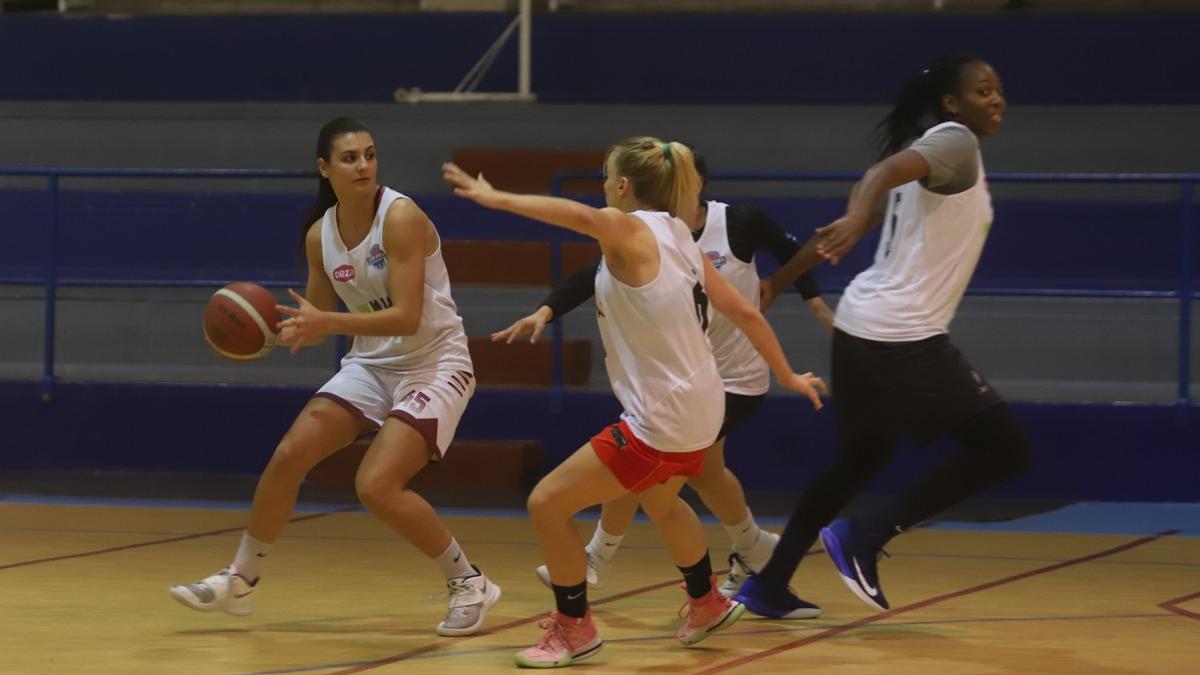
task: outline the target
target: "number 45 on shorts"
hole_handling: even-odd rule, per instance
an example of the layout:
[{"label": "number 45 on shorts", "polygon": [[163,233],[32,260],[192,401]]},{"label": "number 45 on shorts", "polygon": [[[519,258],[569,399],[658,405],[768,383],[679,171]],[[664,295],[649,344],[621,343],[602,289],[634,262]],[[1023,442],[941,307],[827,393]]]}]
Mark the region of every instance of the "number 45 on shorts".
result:
[{"label": "number 45 on shorts", "polygon": [[429,396],[418,390],[411,390],[400,399],[398,407],[407,408],[415,413],[419,413],[423,411],[430,400]]}]

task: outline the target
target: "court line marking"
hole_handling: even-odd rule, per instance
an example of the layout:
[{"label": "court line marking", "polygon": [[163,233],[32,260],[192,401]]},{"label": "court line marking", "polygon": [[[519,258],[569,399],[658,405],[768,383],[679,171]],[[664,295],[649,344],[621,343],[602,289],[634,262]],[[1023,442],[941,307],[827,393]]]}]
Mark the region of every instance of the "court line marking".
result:
[{"label": "court line marking", "polygon": [[827,629],[817,634],[744,656],[697,671],[693,675],[711,675],[724,672],[797,648],[836,636],[854,629],[892,617],[934,605],[946,601],[1062,569],[1119,553],[1144,545],[1174,534],[1177,530],[1167,530],[1156,534],[1143,537],[1100,551],[962,589],[942,594]]},{"label": "court line marking", "polygon": [[[508,629],[528,624],[546,618],[549,612],[543,612],[514,620],[475,634],[441,641],[413,649],[391,657],[365,662],[343,670],[335,671],[329,675],[349,675],[411,659],[472,638],[495,634]],[[637,588],[607,596],[589,603],[589,607],[596,607],[629,597],[680,584],[680,580],[674,579]],[[728,573],[728,569],[714,571],[714,575],[719,577]],[[269,671],[273,673],[302,672],[304,671]]]},{"label": "court line marking", "polygon": [[[940,625],[951,625],[985,623],[1123,620],[1130,619],[1167,620],[1173,617],[1159,613],[1134,613],[1128,614],[1053,616],[1001,617],[982,617],[959,619],[945,619],[891,623],[863,627],[869,629],[883,629]],[[803,627],[753,628],[749,630],[732,629],[722,633],[723,638],[746,636],[774,635],[822,630],[831,626],[827,624],[810,625],[810,620],[784,620],[750,619],[752,623],[759,622],[777,626],[781,623],[807,624]],[[485,654],[510,652],[522,646],[510,644],[417,655],[412,660],[425,660],[446,659]],[[351,667],[355,663],[343,663],[253,672],[253,675],[287,675],[324,670],[336,667]],[[604,639],[605,644],[622,644],[659,641],[669,641],[676,638],[674,634],[664,633],[631,637]],[[735,626],[742,627],[744,621],[739,621]]]},{"label": "court line marking", "polygon": [[1172,599],[1159,604],[1158,606],[1163,609],[1183,617],[1194,619],[1200,621],[1200,614],[1191,611],[1178,606],[1182,604],[1195,599],[1200,598],[1200,592],[1190,594]]},{"label": "court line marking", "polygon": [[[151,546],[161,544],[170,543],[235,532],[244,530],[246,526],[244,524],[234,527],[189,534],[154,540],[105,548],[0,565],[0,571],[49,562],[87,557]],[[293,517],[287,522],[292,523],[314,519],[343,512],[339,510],[332,510],[319,513]]]}]

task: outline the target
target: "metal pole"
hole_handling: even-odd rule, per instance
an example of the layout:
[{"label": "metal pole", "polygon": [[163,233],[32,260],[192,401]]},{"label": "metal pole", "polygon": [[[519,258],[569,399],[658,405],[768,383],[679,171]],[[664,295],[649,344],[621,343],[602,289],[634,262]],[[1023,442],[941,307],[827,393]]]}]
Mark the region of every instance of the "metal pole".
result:
[{"label": "metal pole", "polygon": [[44,404],[53,403],[55,376],[55,328],[57,277],[58,188],[59,184],[59,175],[52,173],[47,175],[50,215],[48,241],[48,256],[45,285],[44,328],[43,343],[43,367],[41,400]]},{"label": "metal pole", "polygon": [[1195,183],[1185,181],[1182,186],[1182,200],[1180,212],[1182,233],[1180,249],[1179,327],[1178,384],[1176,415],[1177,424],[1184,426],[1188,425],[1191,404],[1190,389],[1190,337],[1193,284],[1194,229],[1193,225],[1194,193]]},{"label": "metal pole", "polygon": [[529,95],[531,91],[531,23],[532,19],[531,0],[520,0],[519,50],[519,77],[518,90],[521,95]]}]

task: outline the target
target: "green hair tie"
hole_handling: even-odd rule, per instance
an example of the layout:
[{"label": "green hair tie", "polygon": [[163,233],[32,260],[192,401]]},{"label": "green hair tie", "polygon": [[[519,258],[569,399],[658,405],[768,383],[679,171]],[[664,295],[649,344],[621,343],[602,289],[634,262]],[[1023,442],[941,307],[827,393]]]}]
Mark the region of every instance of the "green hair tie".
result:
[{"label": "green hair tie", "polygon": [[661,147],[663,154],[665,160],[669,162],[672,161],[672,155],[669,143],[662,143]]}]

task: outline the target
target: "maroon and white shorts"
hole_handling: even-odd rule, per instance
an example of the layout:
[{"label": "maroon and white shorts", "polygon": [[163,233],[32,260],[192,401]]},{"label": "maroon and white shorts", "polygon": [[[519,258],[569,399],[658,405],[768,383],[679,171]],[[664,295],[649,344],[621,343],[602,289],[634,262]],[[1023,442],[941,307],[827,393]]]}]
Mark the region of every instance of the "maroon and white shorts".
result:
[{"label": "maroon and white shorts", "polygon": [[476,389],[474,374],[465,370],[432,370],[416,372],[399,372],[349,362],[314,395],[332,400],[377,426],[382,426],[387,417],[394,417],[411,426],[423,436],[429,449],[432,460],[436,461],[445,455],[470,398]]}]

